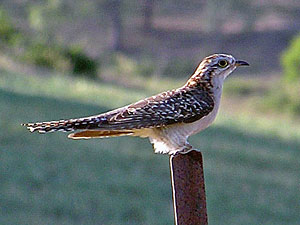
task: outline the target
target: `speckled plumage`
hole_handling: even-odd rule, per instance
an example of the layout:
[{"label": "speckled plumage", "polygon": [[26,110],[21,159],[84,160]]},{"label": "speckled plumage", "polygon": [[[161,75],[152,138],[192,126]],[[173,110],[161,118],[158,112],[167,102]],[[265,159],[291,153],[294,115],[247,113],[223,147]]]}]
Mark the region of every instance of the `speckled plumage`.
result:
[{"label": "speckled plumage", "polygon": [[[169,91],[164,92],[129,105],[109,112],[94,116],[76,119],[65,120],[37,123],[33,123],[23,124],[32,132],[37,131],[40,133],[44,133],[56,131],[62,131],[66,132],[75,131],[80,131],[67,136],[73,139],[110,137],[128,135],[144,137],[148,137],[155,148],[155,152],[173,154],[177,152],[185,152],[192,148],[187,141],[187,137],[204,129],[212,123],[216,116],[219,106],[224,79],[239,65],[247,65],[247,63],[240,61],[236,61],[232,56],[223,54],[214,54],[204,59],[191,77],[183,87]],[[229,65],[223,68],[219,65],[221,60],[225,61]]]}]

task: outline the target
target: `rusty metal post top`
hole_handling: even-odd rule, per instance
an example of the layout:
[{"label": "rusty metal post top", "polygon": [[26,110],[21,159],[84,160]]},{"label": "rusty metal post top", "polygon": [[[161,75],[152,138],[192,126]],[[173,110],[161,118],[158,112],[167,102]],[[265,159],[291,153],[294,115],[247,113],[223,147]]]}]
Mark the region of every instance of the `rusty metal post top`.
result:
[{"label": "rusty metal post top", "polygon": [[202,155],[200,151],[193,150],[188,153],[184,154],[179,154],[170,157],[170,164],[172,185],[173,197],[174,208],[175,222],[176,225],[207,225],[208,223],[206,205],[205,187],[204,180],[203,164]]}]

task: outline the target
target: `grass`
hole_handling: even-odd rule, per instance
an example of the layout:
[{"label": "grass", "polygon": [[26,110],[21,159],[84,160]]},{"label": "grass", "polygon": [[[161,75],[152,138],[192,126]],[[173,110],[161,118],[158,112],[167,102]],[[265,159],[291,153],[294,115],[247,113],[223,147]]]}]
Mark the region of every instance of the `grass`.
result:
[{"label": "grass", "polygon": [[[62,78],[58,76],[50,77],[36,77],[7,73],[2,71],[0,77],[0,173],[0,224],[101,224],[105,225],[128,224],[142,224],[146,225],[163,224],[173,224],[172,203],[168,162],[168,157],[154,154],[151,146],[147,140],[129,137],[110,139],[83,141],[75,141],[67,139],[64,133],[54,133],[47,135],[31,134],[18,124],[24,122],[68,118],[96,114],[147,96],[150,91],[120,88],[112,85],[97,83],[80,79]],[[204,160],[209,223],[216,225],[232,224],[244,225],[261,224],[267,225],[296,224],[300,222],[299,188],[300,176],[300,141],[300,128],[287,121],[277,121],[253,117],[244,114],[232,117],[222,112],[214,126],[191,138],[191,143],[203,152]]]},{"label": "grass", "polygon": [[234,79],[230,78],[224,87],[224,94],[232,98],[237,97],[240,101],[240,103],[246,100],[242,108],[243,111],[257,111],[263,114],[273,114],[277,116],[285,116],[286,118],[299,119],[300,113],[300,94],[299,96],[300,81],[296,81],[292,83],[287,82],[278,76],[274,75],[276,76],[264,78],[260,77],[253,78],[251,77],[245,78],[234,77]]}]

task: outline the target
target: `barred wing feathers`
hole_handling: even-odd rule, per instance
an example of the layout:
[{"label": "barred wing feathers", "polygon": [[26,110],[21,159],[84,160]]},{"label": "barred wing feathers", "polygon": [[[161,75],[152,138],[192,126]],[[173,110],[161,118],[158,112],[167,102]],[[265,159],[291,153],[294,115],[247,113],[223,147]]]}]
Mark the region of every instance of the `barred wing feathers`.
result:
[{"label": "barred wing feathers", "polygon": [[86,130],[81,132],[69,135],[72,138],[78,137],[78,138],[101,137],[127,135],[131,135],[133,130],[147,128],[160,127],[178,123],[190,123],[200,119],[208,114],[213,110],[214,104],[213,98],[209,93],[202,90],[181,88],[175,90],[164,92],[155,96],[150,97],[125,107],[95,116],[76,119],[37,123],[25,124],[31,132],[37,131],[41,133],[56,131],[65,131]]},{"label": "barred wing feathers", "polygon": [[162,93],[158,95],[150,97],[128,106],[111,116],[108,113],[108,118],[107,129],[136,129],[156,127],[164,126],[182,122],[185,123],[190,123],[200,119],[208,114],[213,110],[214,102],[211,96],[206,92],[199,90],[191,90],[187,91],[179,89]]}]

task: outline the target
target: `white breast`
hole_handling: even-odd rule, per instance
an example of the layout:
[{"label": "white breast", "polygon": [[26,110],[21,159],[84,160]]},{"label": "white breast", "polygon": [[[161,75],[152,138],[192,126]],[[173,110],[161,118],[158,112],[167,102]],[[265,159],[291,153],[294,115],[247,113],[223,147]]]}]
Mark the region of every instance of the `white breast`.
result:
[{"label": "white breast", "polygon": [[220,103],[220,97],[217,97],[216,101],[215,102],[214,108],[211,113],[197,121],[186,126],[186,128],[188,131],[188,136],[195,134],[206,128],[210,125],[212,124],[215,119],[217,115]]},{"label": "white breast", "polygon": [[217,115],[219,109],[222,91],[222,84],[219,84],[214,90],[214,101],[215,99],[214,107],[211,113],[197,121],[194,122],[190,124],[185,124],[184,130],[185,128],[188,137],[189,136],[195,134],[206,128],[213,123]]}]

